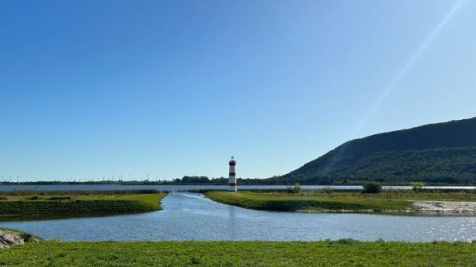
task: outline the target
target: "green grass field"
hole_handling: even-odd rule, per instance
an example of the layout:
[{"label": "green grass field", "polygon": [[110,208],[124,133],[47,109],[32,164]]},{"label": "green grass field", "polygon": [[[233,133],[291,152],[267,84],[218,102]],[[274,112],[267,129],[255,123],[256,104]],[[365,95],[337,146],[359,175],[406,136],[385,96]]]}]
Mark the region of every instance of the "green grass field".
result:
[{"label": "green grass field", "polygon": [[66,217],[98,215],[136,213],[143,212],[161,210],[160,201],[167,194],[151,193],[129,192],[9,192],[0,194],[0,220],[5,220],[17,218],[26,219],[33,219],[55,217]]},{"label": "green grass field", "polygon": [[48,241],[37,243],[30,243],[0,251],[0,265],[5,266],[271,266],[275,267],[282,266],[288,267],[293,266],[427,266],[473,266],[476,261],[476,243],[409,243],[387,242],[359,242],[351,240],[341,240],[339,241],[304,242],[191,242],[60,242]]},{"label": "green grass field", "polygon": [[306,191],[296,194],[292,194],[281,192],[266,192],[262,191],[258,192],[244,191],[237,192],[211,191],[203,193],[209,198],[215,201],[227,204],[239,206],[252,209],[278,211],[316,211],[336,212],[349,211],[361,212],[371,210],[375,212],[402,212],[407,211],[412,208],[413,201],[418,200],[461,201],[476,201],[476,193],[467,191],[455,192],[427,192],[399,191],[384,191],[379,194],[365,194],[355,191],[354,192],[348,191],[339,192],[339,191],[328,192],[316,190],[318,191]]}]

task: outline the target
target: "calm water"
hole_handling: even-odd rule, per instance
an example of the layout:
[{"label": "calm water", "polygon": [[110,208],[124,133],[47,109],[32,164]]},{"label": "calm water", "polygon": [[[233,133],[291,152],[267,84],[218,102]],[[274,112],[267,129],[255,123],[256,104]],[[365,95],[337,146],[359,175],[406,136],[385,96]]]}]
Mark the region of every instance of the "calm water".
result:
[{"label": "calm water", "polygon": [[250,210],[214,202],[198,194],[174,192],[168,195],[163,201],[164,210],[160,211],[136,215],[101,217],[93,218],[68,219],[22,222],[1,222],[0,226],[17,229],[33,233],[47,239],[72,240],[314,240],[351,238],[361,240],[376,240],[380,238],[387,240],[422,241],[444,240],[451,241],[458,240],[465,241],[476,240],[476,217],[416,216],[397,216],[358,214],[317,214],[283,213]]}]

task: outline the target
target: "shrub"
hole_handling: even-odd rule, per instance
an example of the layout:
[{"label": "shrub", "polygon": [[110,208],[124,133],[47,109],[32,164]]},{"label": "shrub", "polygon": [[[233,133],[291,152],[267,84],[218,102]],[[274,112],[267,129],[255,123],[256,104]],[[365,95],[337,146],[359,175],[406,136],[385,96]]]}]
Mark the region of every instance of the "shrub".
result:
[{"label": "shrub", "polygon": [[328,186],[321,189],[322,194],[323,193],[328,194],[332,194],[334,191],[335,190],[331,187]]},{"label": "shrub", "polygon": [[30,200],[37,200],[40,198],[37,196],[34,196],[30,197]]},{"label": "shrub", "polygon": [[360,241],[349,238],[344,238],[346,239],[341,239],[336,241],[335,243],[345,245],[352,245],[356,244],[361,243]]},{"label": "shrub", "polygon": [[59,196],[57,197],[50,197],[49,200],[69,200],[72,198],[70,197],[63,197]]},{"label": "shrub", "polygon": [[376,182],[368,182],[370,183],[366,183],[363,185],[363,189],[362,193],[367,194],[377,194],[381,192],[382,188],[381,184]]},{"label": "shrub", "polygon": [[412,186],[412,190],[415,192],[421,192],[423,189],[424,183],[422,182],[411,182],[410,185]]},{"label": "shrub", "polygon": [[33,237],[31,234],[27,233],[21,233],[20,235],[21,239],[22,237],[25,243],[26,243],[31,241]]},{"label": "shrub", "polygon": [[201,263],[200,259],[196,258],[197,257],[192,257],[191,259],[191,263],[195,265],[196,264],[200,264]]},{"label": "shrub", "polygon": [[296,194],[301,192],[302,190],[302,188],[300,184],[299,183],[295,183],[293,186],[289,186],[287,189],[289,194],[290,193]]}]

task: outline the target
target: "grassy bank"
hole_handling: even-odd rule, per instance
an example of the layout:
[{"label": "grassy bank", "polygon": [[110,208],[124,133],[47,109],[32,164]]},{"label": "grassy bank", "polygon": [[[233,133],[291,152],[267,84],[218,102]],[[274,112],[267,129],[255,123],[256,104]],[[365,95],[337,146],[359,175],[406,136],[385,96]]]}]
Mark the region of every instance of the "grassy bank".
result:
[{"label": "grassy bank", "polygon": [[95,242],[56,242],[50,241],[13,247],[0,252],[0,265],[5,266],[274,266],[408,266],[473,266],[476,261],[476,243],[410,243],[388,242],[359,242],[351,240],[342,240],[338,241],[306,242]]},{"label": "grassy bank", "polygon": [[318,190],[314,191],[306,191],[296,194],[290,194],[282,192],[256,192],[244,191],[235,193],[231,192],[217,191],[209,191],[204,193],[207,197],[218,202],[252,209],[278,211],[298,211],[321,212],[407,212],[412,211],[413,201],[419,200],[457,201],[476,201],[476,194],[470,191],[450,192],[431,192],[395,191],[384,191],[379,194],[365,194],[355,191],[335,191]]},{"label": "grassy bank", "polygon": [[0,194],[0,220],[5,220],[17,218],[26,219],[30,218],[35,219],[45,217],[66,217],[96,215],[136,213],[152,211],[161,209],[160,200],[167,195],[154,192],[121,192],[117,191],[111,192],[86,192],[77,191],[73,192],[6,192]]}]

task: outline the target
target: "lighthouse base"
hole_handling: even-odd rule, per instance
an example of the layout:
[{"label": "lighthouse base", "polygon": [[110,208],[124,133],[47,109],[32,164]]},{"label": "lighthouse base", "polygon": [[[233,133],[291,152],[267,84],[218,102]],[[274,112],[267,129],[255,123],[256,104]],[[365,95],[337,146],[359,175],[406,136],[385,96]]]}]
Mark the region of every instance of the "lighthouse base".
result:
[{"label": "lighthouse base", "polygon": [[235,183],[229,183],[229,191],[231,191],[236,192],[237,190],[237,184]]}]

